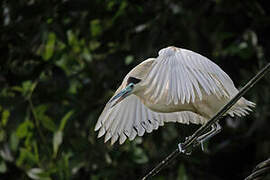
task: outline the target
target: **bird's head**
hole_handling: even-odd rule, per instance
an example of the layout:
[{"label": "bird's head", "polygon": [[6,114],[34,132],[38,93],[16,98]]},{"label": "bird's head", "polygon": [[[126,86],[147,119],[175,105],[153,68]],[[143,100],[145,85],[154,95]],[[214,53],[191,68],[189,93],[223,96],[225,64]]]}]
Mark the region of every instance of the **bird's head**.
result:
[{"label": "bird's head", "polygon": [[138,95],[144,88],[142,85],[142,83],[149,71],[151,67],[153,62],[154,62],[155,58],[149,58],[141,63],[131,70],[125,78],[123,82],[124,86],[124,89],[123,89],[117,94],[113,97],[111,99],[109,102],[111,105],[111,107],[115,106],[117,104],[127,97],[132,94],[134,94]]},{"label": "bird's head", "polygon": [[127,79],[126,87],[123,89],[110,100],[109,103],[111,103],[111,107],[115,106],[117,104],[130,95],[135,93],[135,92],[139,90],[140,86],[139,87],[139,82],[142,80],[131,76]]}]

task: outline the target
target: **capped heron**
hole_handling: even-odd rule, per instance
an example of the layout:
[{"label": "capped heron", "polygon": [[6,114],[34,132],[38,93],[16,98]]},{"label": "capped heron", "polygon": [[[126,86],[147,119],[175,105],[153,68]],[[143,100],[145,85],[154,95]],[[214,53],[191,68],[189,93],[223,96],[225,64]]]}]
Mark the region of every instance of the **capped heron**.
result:
[{"label": "capped heron", "polygon": [[[232,99],[238,92],[233,82],[227,74],[217,65],[204,56],[189,50],[170,46],[159,51],[157,58],[149,58],[138,65],[127,74],[122,83],[113,96],[106,105],[95,126],[95,131],[99,130],[98,137],[105,135],[105,143],[110,139],[112,145],[118,140],[121,145],[126,139],[133,140],[137,135],[142,137],[145,132],[149,133],[161,126],[166,122],[177,122],[187,124],[191,123],[198,124],[204,124],[224,105]],[[241,116],[246,116],[255,104],[247,100],[242,97],[226,114]],[[218,122],[213,125],[211,130],[197,139],[201,144],[221,130],[221,127]],[[180,151],[184,152],[181,147],[181,142],[178,146]]]}]

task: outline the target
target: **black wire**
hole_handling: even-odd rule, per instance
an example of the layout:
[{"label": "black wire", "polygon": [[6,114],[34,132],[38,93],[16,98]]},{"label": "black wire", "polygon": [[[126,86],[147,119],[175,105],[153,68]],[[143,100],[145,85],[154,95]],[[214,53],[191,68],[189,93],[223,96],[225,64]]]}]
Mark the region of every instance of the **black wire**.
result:
[{"label": "black wire", "polygon": [[269,174],[270,174],[270,158],[266,160],[257,165],[250,175],[244,179],[247,180],[251,180],[255,179],[255,178],[259,180],[260,179],[266,178],[264,177]]}]

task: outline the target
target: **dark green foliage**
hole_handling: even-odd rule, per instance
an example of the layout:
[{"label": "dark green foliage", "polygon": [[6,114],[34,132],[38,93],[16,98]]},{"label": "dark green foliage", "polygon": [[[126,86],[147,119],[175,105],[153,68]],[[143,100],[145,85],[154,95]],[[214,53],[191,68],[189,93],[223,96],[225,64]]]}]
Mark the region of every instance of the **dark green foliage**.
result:
[{"label": "dark green foliage", "polygon": [[[241,87],[269,61],[270,55],[270,16],[268,6],[256,0],[242,1],[225,0],[203,1],[192,0],[174,1],[149,0],[151,1],[85,0],[67,1],[51,0],[46,1],[36,0],[5,0],[1,2],[0,35],[0,158],[0,179],[38,179],[45,180],[60,179],[137,179],[143,175],[161,160],[198,127],[193,125],[169,124],[132,142],[127,141],[123,146],[103,144],[103,139],[97,139],[94,126],[102,109],[129,70],[148,57],[156,57],[159,49],[171,45],[190,49],[209,57],[229,74],[237,87]],[[246,118],[224,118],[221,123],[225,130],[208,143],[209,153],[196,151],[189,157],[182,155],[167,168],[157,175],[156,179],[242,179],[250,174],[255,165],[270,156],[270,76],[269,74],[244,96],[257,104],[256,111]]]}]

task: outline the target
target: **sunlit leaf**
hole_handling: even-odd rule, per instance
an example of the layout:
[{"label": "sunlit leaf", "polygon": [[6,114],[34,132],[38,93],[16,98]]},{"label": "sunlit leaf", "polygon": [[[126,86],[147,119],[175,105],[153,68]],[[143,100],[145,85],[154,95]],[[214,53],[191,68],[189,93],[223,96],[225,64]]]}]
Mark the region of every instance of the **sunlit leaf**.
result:
[{"label": "sunlit leaf", "polygon": [[92,58],[92,56],[87,48],[84,48],[83,53],[82,55],[84,59],[88,62],[91,62]]},{"label": "sunlit leaf", "polygon": [[39,121],[40,123],[41,121],[42,126],[46,128],[46,129],[51,131],[54,132],[57,130],[57,127],[53,120],[47,115],[46,116],[46,112],[48,108],[47,106],[43,104],[38,106],[34,109],[36,117]]},{"label": "sunlit leaf", "polygon": [[44,60],[48,60],[53,56],[55,43],[56,39],[56,35],[54,33],[50,33],[48,34],[48,38],[45,48],[45,52],[44,50],[43,56]]},{"label": "sunlit leaf", "polygon": [[10,136],[10,147],[12,151],[16,151],[18,149],[19,139],[16,134],[15,132],[12,132]]},{"label": "sunlit leaf", "polygon": [[81,50],[80,44],[79,40],[80,41],[77,36],[77,34],[70,30],[67,31],[68,42],[71,47],[73,52],[75,53],[79,53]]},{"label": "sunlit leaf", "polygon": [[16,162],[17,165],[20,166],[25,164],[29,166],[31,166],[35,165],[38,161],[39,160],[35,158],[37,157],[29,150],[25,148],[20,148],[20,153],[19,157]]},{"label": "sunlit leaf", "polygon": [[8,121],[9,115],[10,117],[10,112],[7,110],[3,110],[2,115],[2,121],[1,121],[3,126],[7,126],[6,125]]},{"label": "sunlit leaf", "polygon": [[69,118],[73,115],[74,111],[70,110],[72,111],[70,111],[67,113],[65,115],[61,120],[61,122],[59,128],[60,131],[63,131],[68,119],[71,119]]},{"label": "sunlit leaf", "polygon": [[99,47],[100,47],[101,43],[97,41],[94,40],[89,43],[89,47],[92,51],[95,50]]},{"label": "sunlit leaf", "polygon": [[75,80],[71,81],[73,83],[71,83],[68,91],[70,92],[68,93],[75,94],[76,94],[78,90],[78,89],[82,87],[82,85],[79,81]]},{"label": "sunlit leaf", "polygon": [[124,14],[125,10],[128,5],[127,1],[121,1],[121,3],[116,13],[113,18],[113,20],[115,20],[120,16],[123,14]]},{"label": "sunlit leaf", "polygon": [[63,134],[62,131],[58,131],[54,133],[53,140],[53,156],[56,157],[59,147],[62,143]]},{"label": "sunlit leaf", "polygon": [[39,116],[38,118],[40,121],[43,127],[46,128],[46,129],[51,131],[54,132],[57,130],[57,127],[53,120],[48,116],[46,115],[41,115],[43,116]]},{"label": "sunlit leaf", "polygon": [[4,161],[0,161],[0,173],[5,173],[7,171],[7,167],[5,162]]},{"label": "sunlit leaf", "polygon": [[28,81],[24,81],[22,84],[22,92],[23,96],[27,98],[27,99],[30,98],[31,95],[35,88],[37,84],[37,82]]},{"label": "sunlit leaf", "polygon": [[22,84],[23,91],[26,92],[30,90],[32,85],[32,82],[30,81],[24,81]]},{"label": "sunlit leaf", "polygon": [[40,168],[33,168],[27,171],[27,173],[28,177],[34,180],[51,180],[51,178],[50,178],[48,173],[44,172],[44,170]]},{"label": "sunlit leaf", "polygon": [[93,20],[90,22],[90,26],[91,34],[94,38],[95,37],[99,36],[102,32],[102,28],[100,22],[100,20],[98,19],[94,19],[96,20]]},{"label": "sunlit leaf", "polygon": [[11,89],[18,92],[22,92],[23,90],[24,89],[20,86],[13,86]]},{"label": "sunlit leaf", "polygon": [[27,136],[29,131],[33,126],[33,123],[31,121],[27,120],[25,121],[19,125],[19,126],[16,131],[16,134],[18,138],[23,138]]},{"label": "sunlit leaf", "polygon": [[40,180],[39,174],[40,174],[44,171],[42,169],[38,168],[33,168],[27,171],[27,175],[32,179],[36,180]]},{"label": "sunlit leaf", "polygon": [[130,55],[126,57],[125,60],[125,64],[128,65],[132,63],[134,59],[135,58],[131,55]]},{"label": "sunlit leaf", "polygon": [[48,18],[47,21],[48,24],[51,24],[53,22],[53,18]]}]

